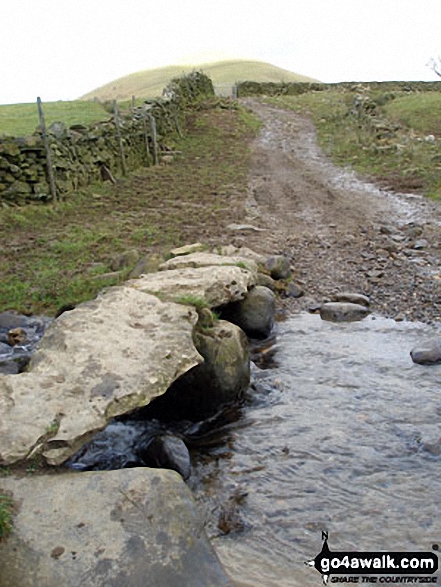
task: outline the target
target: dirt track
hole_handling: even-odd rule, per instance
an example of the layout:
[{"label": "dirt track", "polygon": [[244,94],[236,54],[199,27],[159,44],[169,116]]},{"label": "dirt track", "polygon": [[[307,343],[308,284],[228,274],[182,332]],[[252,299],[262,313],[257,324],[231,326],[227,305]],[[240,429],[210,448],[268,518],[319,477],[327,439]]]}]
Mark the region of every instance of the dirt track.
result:
[{"label": "dirt track", "polygon": [[294,113],[248,99],[243,102],[263,119],[264,125],[253,149],[253,168],[250,178],[246,222],[266,230],[262,232],[248,231],[244,244],[261,251],[286,253],[291,259],[296,271],[295,280],[301,284],[305,295],[297,300],[290,300],[288,304],[292,309],[306,309],[314,302],[320,302],[339,291],[352,291],[369,295],[375,312],[391,318],[431,321],[440,321],[441,285],[441,214],[438,206],[418,196],[388,193],[346,171],[335,167],[317,146],[315,129],[311,121]]}]

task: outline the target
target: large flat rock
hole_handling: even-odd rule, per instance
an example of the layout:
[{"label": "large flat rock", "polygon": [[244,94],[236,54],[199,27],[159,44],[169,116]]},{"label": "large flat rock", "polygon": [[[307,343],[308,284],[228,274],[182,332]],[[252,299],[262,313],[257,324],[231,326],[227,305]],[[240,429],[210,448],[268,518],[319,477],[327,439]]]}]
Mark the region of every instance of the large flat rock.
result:
[{"label": "large flat rock", "polygon": [[219,266],[235,266],[244,268],[254,272],[258,272],[258,267],[256,261],[238,255],[228,256],[219,255],[214,253],[200,252],[196,252],[194,253],[180,256],[170,259],[159,266],[159,270],[167,270],[180,269],[188,267],[196,268],[200,267]]},{"label": "large flat rock", "polygon": [[256,274],[252,271],[236,266],[221,265],[196,268],[189,267],[164,271],[145,275],[138,279],[128,282],[127,285],[139,291],[158,295],[163,299],[176,301],[191,296],[204,299],[212,308],[243,299],[249,290],[256,282]]},{"label": "large flat rock", "polygon": [[197,321],[197,314],[192,307],[162,301],[155,297],[132,287],[121,286],[109,290],[95,299],[65,313],[53,323],[44,336],[31,362],[27,373],[0,377],[0,464],[7,465],[24,459],[41,451],[50,464],[59,464],[71,456],[98,431],[104,428],[113,417],[146,405],[154,398],[164,393],[174,380],[203,360],[194,346],[192,338],[193,327]]},{"label": "large flat rock", "polygon": [[225,573],[206,536],[190,491],[177,473],[158,469],[136,468],[110,472],[73,473],[20,479],[1,479],[2,490],[11,491],[18,509],[12,533],[7,540],[0,543],[0,587],[184,587],[234,587]]}]

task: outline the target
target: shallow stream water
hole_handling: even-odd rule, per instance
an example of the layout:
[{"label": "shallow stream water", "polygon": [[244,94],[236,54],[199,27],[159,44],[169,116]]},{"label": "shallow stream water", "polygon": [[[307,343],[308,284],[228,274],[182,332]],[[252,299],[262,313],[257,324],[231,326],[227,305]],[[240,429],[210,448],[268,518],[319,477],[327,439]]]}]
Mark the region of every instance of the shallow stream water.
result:
[{"label": "shallow stream water", "polygon": [[426,551],[441,540],[441,474],[441,366],[419,366],[412,362],[409,352],[417,344],[440,333],[426,325],[370,317],[361,322],[337,324],[322,321],[318,315],[298,314],[279,324],[274,359],[278,365],[258,374],[257,382],[239,421],[228,430],[228,443],[215,459],[200,459],[195,475],[198,482],[195,492],[207,516],[228,514],[237,527],[225,535],[209,525],[212,541],[224,565],[238,585],[260,587],[317,586],[321,584],[321,576],[303,563],[320,553],[322,529],[329,532],[329,547],[334,550],[389,551]]},{"label": "shallow stream water", "polygon": [[[441,335],[438,327],[371,316],[360,322],[338,324],[322,321],[318,315],[296,314],[278,324],[274,340],[267,341],[257,355],[262,369],[254,368],[253,383],[243,405],[229,410],[217,422],[218,426],[211,432],[208,423],[178,430],[192,447],[193,469],[189,484],[194,493],[209,536],[223,564],[238,587],[304,587],[321,585],[319,572],[304,565],[321,551],[322,530],[328,532],[330,550],[351,551],[427,551],[441,541],[441,426],[441,365],[421,366],[413,363],[409,353],[415,345]],[[70,465],[76,468],[116,468],[136,465],[133,448],[145,430],[145,423],[136,421],[114,422],[90,443]],[[155,421],[151,431],[160,432],[163,426]]]}]

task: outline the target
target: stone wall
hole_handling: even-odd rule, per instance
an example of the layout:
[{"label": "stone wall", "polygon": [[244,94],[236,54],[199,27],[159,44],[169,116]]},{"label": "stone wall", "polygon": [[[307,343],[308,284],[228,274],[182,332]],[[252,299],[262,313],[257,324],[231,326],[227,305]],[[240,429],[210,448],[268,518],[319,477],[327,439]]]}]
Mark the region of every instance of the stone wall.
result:
[{"label": "stone wall", "polygon": [[381,90],[386,92],[393,91],[441,91],[441,82],[347,82],[329,84],[323,83],[284,83],[265,82],[263,83],[247,81],[237,84],[238,97],[256,96],[263,95],[269,96],[284,95],[297,95],[313,91],[324,91],[334,89],[338,89],[350,91],[360,91],[360,87],[365,87],[371,90]]},{"label": "stone wall", "polygon": [[[115,176],[122,172],[122,165],[118,137],[113,115],[109,113],[109,119],[87,126],[75,125],[68,128],[61,122],[53,123],[48,130],[53,168],[57,193],[61,197],[80,188],[100,179],[100,164],[106,165]],[[194,72],[184,77],[172,80],[165,90],[162,98],[149,101],[133,112],[120,112],[122,139],[125,155],[127,169],[132,170],[152,163],[152,157],[147,155],[144,130],[143,114],[154,116],[159,140],[177,132],[177,125],[182,124],[183,114],[187,106],[199,100],[213,95],[212,81],[206,76],[198,72]],[[0,139],[0,202],[9,203],[44,202],[51,199],[47,173],[46,156],[42,137],[39,131],[29,137]],[[147,118],[148,140],[152,154],[152,140],[148,116]]]}]

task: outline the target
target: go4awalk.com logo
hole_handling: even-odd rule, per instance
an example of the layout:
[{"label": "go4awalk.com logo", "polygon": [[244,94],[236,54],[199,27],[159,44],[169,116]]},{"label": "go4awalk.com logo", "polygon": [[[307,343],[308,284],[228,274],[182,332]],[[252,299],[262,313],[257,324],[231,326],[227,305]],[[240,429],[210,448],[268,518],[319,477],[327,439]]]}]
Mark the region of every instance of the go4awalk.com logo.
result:
[{"label": "go4awalk.com logo", "polygon": [[[321,552],[313,559],[304,563],[320,571],[325,585],[329,582],[336,583],[358,583],[411,584],[422,583],[437,584],[437,578],[434,574],[438,569],[438,557],[436,552],[358,552],[331,551],[328,544],[328,536],[327,532],[322,532],[323,543]],[[438,551],[438,545],[433,545],[433,551]]]}]

